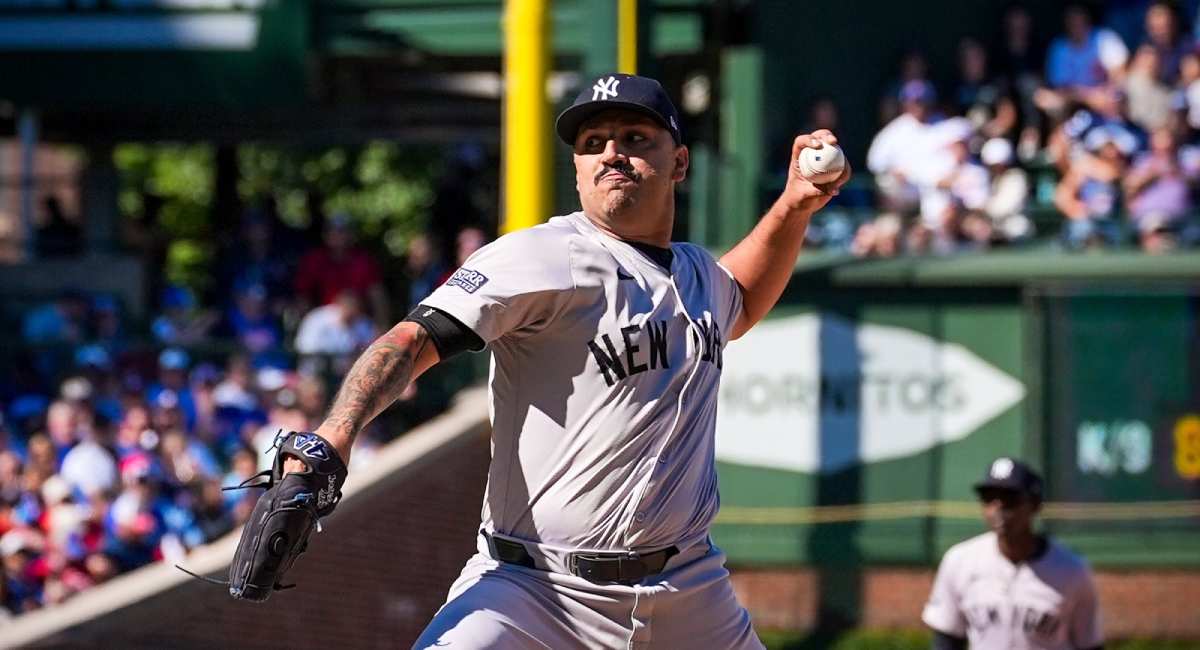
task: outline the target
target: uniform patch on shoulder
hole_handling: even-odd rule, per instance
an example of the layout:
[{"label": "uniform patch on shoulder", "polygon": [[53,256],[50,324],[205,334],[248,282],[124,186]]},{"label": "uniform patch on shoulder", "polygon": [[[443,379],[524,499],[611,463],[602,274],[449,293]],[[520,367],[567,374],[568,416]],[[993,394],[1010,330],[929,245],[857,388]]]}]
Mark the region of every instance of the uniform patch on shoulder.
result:
[{"label": "uniform patch on shoulder", "polygon": [[479,272],[464,267],[457,270],[445,283],[449,286],[455,286],[460,288],[469,293],[473,293],[483,286],[488,282],[488,277]]}]

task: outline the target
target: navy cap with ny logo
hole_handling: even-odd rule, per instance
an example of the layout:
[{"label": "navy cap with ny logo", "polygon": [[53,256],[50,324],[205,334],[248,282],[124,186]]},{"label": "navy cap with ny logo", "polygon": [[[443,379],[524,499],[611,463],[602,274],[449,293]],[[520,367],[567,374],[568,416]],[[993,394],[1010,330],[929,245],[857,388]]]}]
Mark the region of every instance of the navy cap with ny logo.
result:
[{"label": "navy cap with ny logo", "polygon": [[990,463],[982,480],[975,484],[974,488],[977,492],[988,489],[1001,489],[1024,493],[1038,497],[1042,497],[1043,487],[1043,481],[1039,474],[1028,465],[1018,460],[1008,457],[1000,457]]},{"label": "navy cap with ny logo", "polygon": [[671,133],[672,137],[677,144],[682,142],[678,113],[670,98],[659,82],[653,79],[633,75],[614,73],[601,75],[582,88],[572,105],[563,111],[556,120],[556,132],[565,143],[573,145],[580,125],[590,117],[606,109],[626,109],[641,113],[653,119]]}]

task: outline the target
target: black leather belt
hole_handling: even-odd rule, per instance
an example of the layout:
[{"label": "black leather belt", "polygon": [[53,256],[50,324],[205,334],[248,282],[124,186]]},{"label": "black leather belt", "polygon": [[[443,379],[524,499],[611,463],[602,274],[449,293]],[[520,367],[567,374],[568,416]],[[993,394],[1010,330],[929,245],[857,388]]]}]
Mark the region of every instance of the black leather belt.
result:
[{"label": "black leather belt", "polygon": [[[636,552],[620,553],[605,553],[575,552],[569,554],[569,568],[572,574],[597,584],[613,584],[632,585],[640,582],[646,578],[662,572],[668,560],[680,552],[676,545],[647,554],[640,554]],[[487,541],[491,557],[495,560],[535,569],[540,569],[526,547],[520,543],[492,536],[486,531],[481,531]]]}]

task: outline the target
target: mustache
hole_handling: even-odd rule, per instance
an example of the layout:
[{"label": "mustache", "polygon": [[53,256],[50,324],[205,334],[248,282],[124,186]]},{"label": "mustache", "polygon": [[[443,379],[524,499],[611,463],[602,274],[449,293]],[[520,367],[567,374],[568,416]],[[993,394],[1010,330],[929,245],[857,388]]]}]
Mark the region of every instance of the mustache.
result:
[{"label": "mustache", "polygon": [[615,171],[636,182],[641,180],[640,176],[628,162],[619,161],[614,164],[604,164],[599,172],[595,175],[594,182],[599,182],[604,175],[612,171]]}]

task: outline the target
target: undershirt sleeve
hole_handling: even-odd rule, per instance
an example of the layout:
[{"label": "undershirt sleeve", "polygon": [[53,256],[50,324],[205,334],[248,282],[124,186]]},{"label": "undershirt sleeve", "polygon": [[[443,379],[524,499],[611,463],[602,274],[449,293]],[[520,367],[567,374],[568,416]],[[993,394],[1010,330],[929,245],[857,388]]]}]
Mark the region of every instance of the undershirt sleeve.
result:
[{"label": "undershirt sleeve", "polygon": [[430,338],[438,352],[440,360],[444,361],[465,351],[479,352],[485,347],[484,341],[471,329],[444,311],[419,303],[403,320],[420,324],[429,334]]}]

